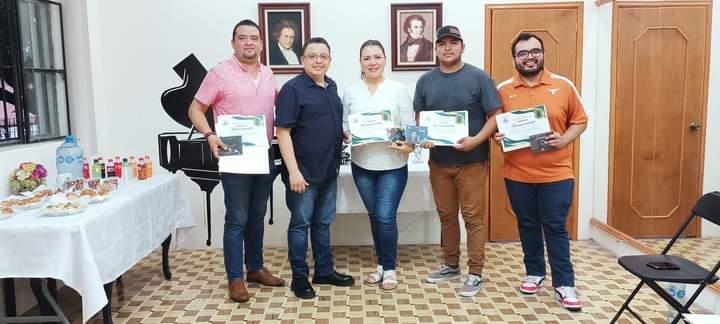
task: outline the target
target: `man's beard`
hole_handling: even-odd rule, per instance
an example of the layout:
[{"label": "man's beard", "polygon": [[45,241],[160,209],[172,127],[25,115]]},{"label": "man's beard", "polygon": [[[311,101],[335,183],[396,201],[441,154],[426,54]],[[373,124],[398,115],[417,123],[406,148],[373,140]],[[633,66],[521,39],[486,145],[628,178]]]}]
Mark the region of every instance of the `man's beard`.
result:
[{"label": "man's beard", "polygon": [[544,60],[539,60],[535,59],[537,63],[536,62],[536,67],[532,69],[527,69],[524,67],[524,63],[516,63],[516,68],[520,75],[526,77],[533,77],[539,74],[544,68]]}]

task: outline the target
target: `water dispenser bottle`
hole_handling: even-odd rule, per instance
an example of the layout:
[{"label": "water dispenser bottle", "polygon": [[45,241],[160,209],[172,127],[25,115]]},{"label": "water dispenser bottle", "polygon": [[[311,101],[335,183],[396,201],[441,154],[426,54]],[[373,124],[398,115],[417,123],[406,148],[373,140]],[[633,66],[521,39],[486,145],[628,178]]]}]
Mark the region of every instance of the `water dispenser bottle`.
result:
[{"label": "water dispenser bottle", "polygon": [[82,173],[83,163],[83,149],[78,144],[76,138],[72,135],[67,135],[65,138],[65,142],[56,149],[56,158],[57,174],[60,175],[67,173],[71,174],[73,179],[81,179],[83,175]]}]

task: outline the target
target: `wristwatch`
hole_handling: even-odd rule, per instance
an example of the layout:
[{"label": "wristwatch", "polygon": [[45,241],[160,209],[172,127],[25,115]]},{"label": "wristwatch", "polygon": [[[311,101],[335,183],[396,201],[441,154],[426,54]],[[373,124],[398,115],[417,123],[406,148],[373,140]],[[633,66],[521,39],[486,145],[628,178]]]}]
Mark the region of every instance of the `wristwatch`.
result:
[{"label": "wristwatch", "polygon": [[216,133],[212,131],[208,131],[204,133],[203,132],[203,136],[206,138],[210,137],[208,136],[216,135]]}]

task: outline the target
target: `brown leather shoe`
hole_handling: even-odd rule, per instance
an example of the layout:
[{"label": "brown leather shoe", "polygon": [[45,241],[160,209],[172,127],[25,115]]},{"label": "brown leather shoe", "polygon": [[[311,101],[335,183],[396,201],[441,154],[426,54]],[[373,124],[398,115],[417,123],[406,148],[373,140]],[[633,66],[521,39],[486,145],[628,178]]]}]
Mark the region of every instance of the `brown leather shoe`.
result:
[{"label": "brown leather shoe", "polygon": [[228,283],[229,295],[230,299],[241,303],[249,301],[249,294],[242,279],[235,279]]},{"label": "brown leather shoe", "polygon": [[256,271],[247,271],[247,282],[258,283],[267,286],[280,287],[285,285],[285,281],[278,277],[273,276],[265,267],[260,270]]}]

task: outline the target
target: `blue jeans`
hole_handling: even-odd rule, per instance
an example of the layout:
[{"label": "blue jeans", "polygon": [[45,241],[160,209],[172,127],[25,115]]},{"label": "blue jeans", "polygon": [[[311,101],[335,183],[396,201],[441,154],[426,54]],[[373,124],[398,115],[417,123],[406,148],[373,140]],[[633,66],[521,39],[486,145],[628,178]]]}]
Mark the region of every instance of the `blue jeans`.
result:
[{"label": "blue jeans", "polygon": [[407,165],[397,169],[380,171],[366,170],[352,163],[352,174],[359,193],[368,212],[377,260],[377,264],[382,266],[384,271],[396,269],[398,235],[397,216],[397,211],[399,203],[407,182],[408,174]]},{"label": "blue jeans", "polygon": [[569,239],[566,223],[569,208],[572,202],[574,180],[571,179],[548,183],[524,183],[505,179],[506,187],[513,210],[517,216],[518,227],[524,256],[524,261],[527,275],[540,276],[545,276],[546,272],[544,254],[543,235],[547,248],[549,261],[552,274],[552,283],[554,287],[569,286],[574,287],[574,272],[570,258]]},{"label": "blue jeans", "polygon": [[271,171],[270,175],[246,175],[222,173],[221,177],[223,189],[225,193],[225,204],[226,208],[223,241],[223,252],[226,272],[229,280],[243,279],[243,261],[249,271],[256,271],[263,268],[263,251],[264,219],[267,209],[267,204],[275,175]]},{"label": "blue jeans", "polygon": [[334,265],[330,242],[330,226],[334,220],[336,212],[337,179],[336,178],[321,184],[310,184],[304,193],[296,193],[290,189],[288,180],[284,179],[286,187],[286,203],[291,214],[288,232],[288,255],[293,278],[309,278],[309,268],[305,258],[308,246],[308,230],[309,230],[315,264],[315,277],[330,275],[334,273]]}]

